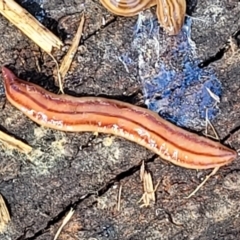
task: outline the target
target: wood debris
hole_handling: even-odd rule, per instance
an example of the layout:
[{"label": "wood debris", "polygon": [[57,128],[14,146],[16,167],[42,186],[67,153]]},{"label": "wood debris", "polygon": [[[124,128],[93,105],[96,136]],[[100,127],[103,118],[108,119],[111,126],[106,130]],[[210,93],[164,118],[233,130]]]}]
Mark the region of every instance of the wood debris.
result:
[{"label": "wood debris", "polygon": [[0,195],[0,233],[3,233],[5,230],[7,225],[10,221],[11,220],[10,215],[4,200],[1,194]]},{"label": "wood debris", "polygon": [[140,171],[140,178],[143,183],[143,188],[144,192],[143,195],[139,201],[139,202],[143,201],[143,204],[139,207],[146,207],[150,206],[150,205],[151,200],[154,204],[155,202],[155,192],[160,182],[158,182],[154,189],[153,184],[151,173],[146,170],[145,169],[144,163],[143,161]]},{"label": "wood debris", "polygon": [[55,48],[60,49],[63,45],[62,41],[40,23],[30,14],[13,0],[0,0],[0,13],[19,29],[25,34],[41,48],[45,51],[50,54],[51,53],[53,48]]},{"label": "wood debris", "polygon": [[5,133],[1,131],[0,132],[0,141],[4,144],[8,146],[9,148],[13,148],[18,150],[19,151],[24,153],[27,154],[32,151],[32,147],[25,143]]}]

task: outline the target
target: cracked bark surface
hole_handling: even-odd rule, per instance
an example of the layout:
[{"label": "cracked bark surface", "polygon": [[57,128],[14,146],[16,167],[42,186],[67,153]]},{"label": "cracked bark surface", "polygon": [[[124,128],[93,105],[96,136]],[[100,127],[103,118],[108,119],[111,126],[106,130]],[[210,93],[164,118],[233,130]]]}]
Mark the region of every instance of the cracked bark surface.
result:
[{"label": "cracked bark surface", "polygon": [[[43,128],[30,121],[6,101],[1,80],[0,82],[0,103],[3,109],[0,113],[0,126],[19,138],[29,143],[35,150],[28,156],[0,147],[0,189],[10,209],[12,220],[6,232],[0,236],[3,240],[12,239],[25,240],[29,239],[46,240],[53,238],[64,216],[73,206],[76,210],[73,216],[60,235],[59,239],[195,239],[238,239],[240,235],[240,222],[238,214],[240,207],[239,167],[238,159],[228,166],[221,168],[193,198],[184,199],[210,171],[188,170],[169,164],[145,149],[124,139],[101,134],[95,137],[92,133],[65,133]],[[98,1],[63,1],[55,0],[43,5],[51,17],[66,27],[58,29],[67,42],[75,33],[80,14],[72,14],[81,11],[85,8],[86,21],[82,43],[64,85],[68,91],[77,95],[104,95],[134,103],[141,99],[140,95],[126,96],[141,87],[138,72],[138,57],[131,47],[133,31],[138,17],[126,18],[116,17],[104,10]],[[198,56],[204,61],[218,52],[238,29],[239,23],[240,2],[236,0],[205,0],[199,1],[192,16],[205,20],[194,20],[192,27],[192,39],[195,43]],[[17,74],[54,92],[52,73],[55,67],[51,59],[43,53],[1,16],[0,21],[0,30],[2,34],[0,64],[11,64]],[[240,73],[239,67],[240,55],[227,50],[220,59],[210,63],[223,85],[223,94],[220,105],[220,111],[213,123],[221,139],[225,139],[234,149],[239,149],[240,84],[238,80]],[[160,180],[160,184],[156,192],[156,204],[148,208],[140,208],[138,201],[142,195],[142,184],[139,178],[140,163],[144,160],[152,174],[154,183]],[[126,53],[130,54],[132,61],[127,72],[118,58]],[[119,184],[122,184],[121,211],[116,210]],[[69,19],[60,22],[65,15],[70,15]],[[37,60],[40,64],[41,72],[37,72]],[[63,54],[56,57],[59,61]],[[110,146],[105,141],[112,141]],[[194,2],[188,1],[189,6]],[[52,27],[55,25],[50,21]]]}]

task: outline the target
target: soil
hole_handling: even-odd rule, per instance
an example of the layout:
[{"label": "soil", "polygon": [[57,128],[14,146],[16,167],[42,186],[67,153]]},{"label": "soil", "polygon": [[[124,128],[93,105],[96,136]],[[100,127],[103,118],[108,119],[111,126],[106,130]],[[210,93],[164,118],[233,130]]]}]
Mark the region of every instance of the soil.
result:
[{"label": "soil", "polygon": [[[1,240],[48,240],[53,239],[64,218],[71,209],[75,210],[73,216],[63,229],[58,239],[81,240],[134,239],[199,239],[203,240],[222,239],[240,239],[240,189],[239,158],[227,166],[222,167],[193,197],[187,199],[188,194],[195,189],[210,172],[210,170],[199,171],[182,168],[168,163],[144,148],[124,139],[103,134],[85,133],[67,133],[44,128],[31,121],[6,100],[1,75],[0,86],[0,129],[24,141],[33,147],[33,151],[27,155],[0,145],[0,192],[6,202],[11,214],[11,221],[4,233],[0,234]],[[64,84],[66,93],[81,96],[104,96],[144,106],[144,98],[139,71],[139,52],[132,46],[138,16],[128,18],[116,16],[110,13],[97,1],[72,0],[68,1],[53,0],[44,2],[40,8],[39,3],[29,4],[19,1],[25,7],[47,27],[62,39],[65,45],[62,51],[55,51],[54,55],[60,63],[76,31],[82,12],[86,18],[82,40]],[[204,68],[211,67],[221,84],[222,92],[217,114],[211,122],[223,143],[237,150],[240,148],[239,120],[240,114],[240,70],[239,65],[240,57],[239,48],[240,4],[238,0],[212,0],[192,1],[188,0],[188,14],[192,16],[191,39],[195,44],[196,55],[201,61]],[[1,15],[0,22],[1,41],[0,46],[0,65],[7,65],[21,78],[38,84],[51,91],[56,91],[53,78],[56,66],[52,59],[5,19]],[[139,172],[143,160],[152,176],[154,185],[160,182],[156,192],[156,202],[148,207],[141,207],[139,202],[143,193]],[[195,121],[190,130],[204,131],[205,127]],[[118,59],[127,54],[131,61],[127,67]],[[122,188],[120,210],[117,206],[120,186]],[[159,28],[160,37],[167,35]],[[155,8],[146,11],[154,15]],[[160,46],[170,37],[166,36]]]}]

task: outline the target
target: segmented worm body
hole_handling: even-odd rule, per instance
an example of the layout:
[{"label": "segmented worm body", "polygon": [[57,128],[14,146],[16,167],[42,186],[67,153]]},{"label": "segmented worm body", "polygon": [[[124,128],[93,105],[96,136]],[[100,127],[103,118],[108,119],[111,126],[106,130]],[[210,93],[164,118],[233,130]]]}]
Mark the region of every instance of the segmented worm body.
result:
[{"label": "segmented worm body", "polygon": [[142,11],[155,5],[156,5],[156,0],[100,0],[101,4],[107,9],[111,12],[117,15],[123,16],[127,17],[136,15]]},{"label": "segmented worm body", "polygon": [[205,169],[219,167],[227,164],[236,159],[237,153],[233,150],[219,143],[193,133],[184,130],[163,119],[157,114],[149,110],[119,101],[96,97],[81,97],[79,98],[67,95],[59,95],[51,93],[36,85],[19,79],[7,68],[3,66],[2,70],[6,95],[11,104],[21,111],[35,122],[43,126],[63,131],[78,132],[97,132],[116,135],[122,137],[139,144],[154,152],[164,159],[172,163],[182,167],[194,169]]},{"label": "segmented worm body", "polygon": [[156,13],[160,24],[169,35],[177,35],[183,26],[186,12],[186,0],[100,0],[103,6],[111,12],[117,15],[124,16],[133,16],[138,14],[142,11],[153,6],[157,5]]},{"label": "segmented worm body", "polygon": [[157,0],[157,8],[156,13],[160,24],[165,30],[169,35],[177,35],[181,29],[184,23],[185,16],[186,10],[186,0]]}]

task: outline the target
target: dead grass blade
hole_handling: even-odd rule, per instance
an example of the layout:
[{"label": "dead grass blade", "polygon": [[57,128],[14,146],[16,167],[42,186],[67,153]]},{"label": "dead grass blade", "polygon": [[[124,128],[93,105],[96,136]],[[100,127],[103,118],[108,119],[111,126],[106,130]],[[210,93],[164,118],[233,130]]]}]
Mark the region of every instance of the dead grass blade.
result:
[{"label": "dead grass blade", "polygon": [[56,234],[54,238],[54,240],[58,240],[57,239],[59,236],[63,228],[68,222],[70,220],[74,213],[74,209],[73,211],[72,207],[66,216],[63,220],[63,221]]},{"label": "dead grass blade", "polygon": [[207,86],[206,89],[211,97],[218,103],[220,103],[220,99],[219,96],[218,96],[211,91]]},{"label": "dead grass blade", "polygon": [[84,14],[81,18],[79,26],[76,34],[73,40],[72,44],[67,53],[63,59],[63,60],[61,64],[59,71],[61,76],[62,81],[63,81],[72,63],[74,57],[77,51],[82,34],[83,30],[84,22],[85,21]]},{"label": "dead grass blade", "polygon": [[190,198],[198,192],[199,190],[210,178],[211,177],[216,174],[219,169],[219,167],[215,167],[210,174],[206,176],[204,180],[197,186],[197,188],[186,197],[184,198],[188,199]]},{"label": "dead grass blade", "polygon": [[122,188],[122,184],[120,183],[118,195],[117,209],[118,213],[121,209],[121,198]]},{"label": "dead grass blade", "polygon": [[142,182],[144,178],[145,168],[145,162],[143,161],[141,165],[140,172],[140,179]]}]

